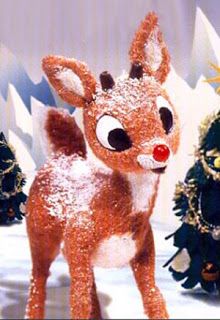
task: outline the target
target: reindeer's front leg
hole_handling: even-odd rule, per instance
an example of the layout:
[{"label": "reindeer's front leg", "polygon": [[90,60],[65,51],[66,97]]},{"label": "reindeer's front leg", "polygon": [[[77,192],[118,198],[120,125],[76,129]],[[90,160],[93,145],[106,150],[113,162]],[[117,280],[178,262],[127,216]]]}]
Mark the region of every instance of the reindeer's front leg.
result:
[{"label": "reindeer's front leg", "polygon": [[65,253],[69,266],[70,275],[71,279],[70,296],[70,300],[71,316],[72,319],[101,319],[100,308],[98,298],[97,296],[93,270],[91,263],[91,257],[93,245],[92,244],[92,240],[88,238],[90,232],[87,230],[81,230],[80,227],[77,231],[71,230],[71,227],[67,232],[65,239]]},{"label": "reindeer's front leg", "polygon": [[145,313],[152,319],[168,319],[168,314],[166,309],[166,305],[163,297],[155,283],[155,254],[153,234],[151,228],[150,228],[147,234],[145,243],[145,247],[141,253],[137,256],[135,258],[131,263],[131,264],[138,287],[141,293],[144,306]]},{"label": "reindeer's front leg", "polygon": [[71,282],[70,295],[71,317],[73,319],[101,319],[100,307],[95,287],[93,272],[92,268],[88,264],[84,263],[86,264],[77,267],[73,265],[70,266]]}]

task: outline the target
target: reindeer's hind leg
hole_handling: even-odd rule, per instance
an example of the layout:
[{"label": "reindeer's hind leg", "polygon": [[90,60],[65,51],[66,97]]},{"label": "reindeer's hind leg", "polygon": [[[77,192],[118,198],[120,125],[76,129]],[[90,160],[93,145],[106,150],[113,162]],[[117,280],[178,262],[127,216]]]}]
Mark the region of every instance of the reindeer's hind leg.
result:
[{"label": "reindeer's hind leg", "polygon": [[[49,275],[49,269],[53,261],[56,257],[59,252],[62,235],[62,231],[58,225],[54,221],[50,221],[52,217],[49,217],[47,222],[47,217],[48,216],[44,215],[44,220],[40,222],[41,221],[34,221],[32,216],[27,218],[27,224],[32,260],[32,268],[31,281],[29,291],[29,295],[28,302],[26,310],[26,318],[31,319],[44,319],[44,311],[46,295],[46,282]],[[40,228],[37,228],[37,223],[41,223]]]},{"label": "reindeer's hind leg", "polygon": [[166,309],[166,305],[163,297],[155,283],[155,258],[154,241],[152,232],[151,227],[147,234],[145,242],[145,247],[141,254],[140,254],[133,260],[131,264],[138,287],[141,293],[145,311],[147,315],[148,315],[150,319],[168,319],[168,314]]}]

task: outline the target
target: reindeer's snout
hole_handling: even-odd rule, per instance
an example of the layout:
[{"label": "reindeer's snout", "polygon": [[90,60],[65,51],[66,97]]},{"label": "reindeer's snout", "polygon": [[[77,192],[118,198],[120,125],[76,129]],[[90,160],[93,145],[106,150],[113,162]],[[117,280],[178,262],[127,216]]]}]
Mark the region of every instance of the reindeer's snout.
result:
[{"label": "reindeer's snout", "polygon": [[137,160],[140,166],[146,170],[150,170],[148,169],[155,170],[165,168],[166,168],[171,152],[169,147],[164,143],[156,143],[158,144],[153,144],[150,148],[145,149],[144,153],[138,155]]},{"label": "reindeer's snout", "polygon": [[153,150],[153,156],[154,160],[156,160],[158,162],[166,162],[168,159],[170,155],[170,150],[167,145],[163,144],[158,144],[160,145],[156,145]]}]

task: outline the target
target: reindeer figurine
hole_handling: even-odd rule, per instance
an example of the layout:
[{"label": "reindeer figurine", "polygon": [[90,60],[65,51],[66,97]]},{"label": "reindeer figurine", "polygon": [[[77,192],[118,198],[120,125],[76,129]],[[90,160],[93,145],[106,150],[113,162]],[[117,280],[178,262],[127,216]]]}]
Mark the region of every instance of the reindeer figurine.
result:
[{"label": "reindeer figurine", "polygon": [[63,100],[77,107],[83,108],[83,116],[85,136],[92,150],[101,163],[88,159],[84,137],[71,116],[51,108],[48,112],[45,122],[45,127],[53,155],[39,171],[31,188],[27,208],[27,225],[33,264],[28,304],[25,316],[30,319],[40,319],[44,318],[45,288],[50,266],[59,252],[62,242],[64,254],[68,263],[71,281],[70,295],[71,319],[100,319],[101,315],[93,271],[94,266],[107,267],[119,267],[130,264],[142,297],[145,313],[151,318],[164,319],[168,318],[165,302],[155,282],[155,256],[153,235],[149,221],[155,202],[161,173],[166,169],[170,156],[177,151],[179,140],[179,125],[177,116],[168,95],[161,86],[169,71],[169,56],[154,13],[150,13],[141,24],[130,47],[131,70],[129,75],[120,76],[115,83],[109,72],[103,72],[100,77],[100,86],[85,64],[74,59],[69,59],[58,56],[48,56],[43,59],[43,68],[50,82]]}]

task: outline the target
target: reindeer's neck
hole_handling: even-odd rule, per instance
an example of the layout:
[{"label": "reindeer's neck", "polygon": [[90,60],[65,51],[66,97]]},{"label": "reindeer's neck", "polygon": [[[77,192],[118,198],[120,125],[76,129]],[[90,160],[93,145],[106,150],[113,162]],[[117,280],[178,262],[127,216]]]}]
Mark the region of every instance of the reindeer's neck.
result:
[{"label": "reindeer's neck", "polygon": [[126,176],[130,184],[132,194],[133,210],[137,212],[144,212],[148,211],[151,207],[152,201],[154,201],[155,195],[157,191],[159,182],[159,175],[156,174],[152,172],[147,172],[149,173],[141,174],[130,173],[126,175]]},{"label": "reindeer's neck", "polygon": [[144,212],[149,211],[152,207],[152,203],[154,202],[158,188],[160,176],[150,171],[146,173],[142,174],[130,173],[124,174],[117,171],[112,170],[112,172],[102,161],[93,156],[93,160],[96,159],[96,164],[102,168],[104,168],[109,171],[109,174],[115,174],[123,176],[122,178],[127,180],[129,184],[131,192],[132,200],[132,210],[135,212]]}]

